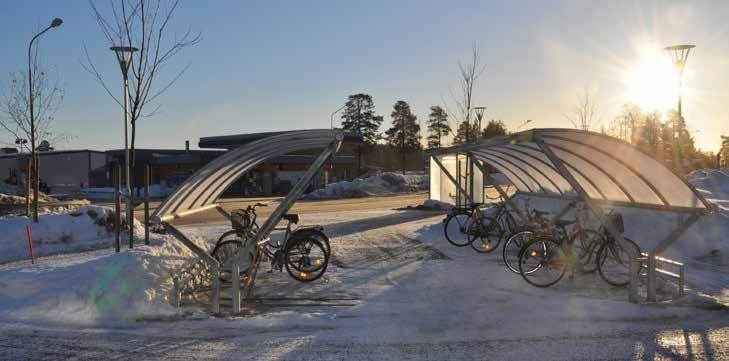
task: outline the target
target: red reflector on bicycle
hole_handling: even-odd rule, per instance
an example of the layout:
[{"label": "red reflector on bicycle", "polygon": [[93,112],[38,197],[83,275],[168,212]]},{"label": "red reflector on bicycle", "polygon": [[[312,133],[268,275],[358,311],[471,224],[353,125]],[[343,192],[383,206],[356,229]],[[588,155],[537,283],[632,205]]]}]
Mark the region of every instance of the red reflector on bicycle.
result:
[{"label": "red reflector on bicycle", "polygon": [[300,277],[304,278],[308,277],[308,273],[305,272],[301,272],[299,273]]},{"label": "red reflector on bicycle", "polygon": [[482,248],[486,249],[490,249],[490,244],[485,244],[487,243],[483,244],[482,243]]}]

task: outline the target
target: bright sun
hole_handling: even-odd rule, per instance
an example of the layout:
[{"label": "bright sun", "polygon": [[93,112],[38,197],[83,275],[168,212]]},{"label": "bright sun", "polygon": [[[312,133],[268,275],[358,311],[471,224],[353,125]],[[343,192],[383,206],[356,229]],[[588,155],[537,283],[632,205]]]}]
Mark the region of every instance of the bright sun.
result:
[{"label": "bright sun", "polygon": [[677,83],[678,77],[674,68],[670,60],[666,54],[655,54],[645,57],[633,68],[626,73],[625,79],[627,87],[627,96],[630,101],[637,104],[646,111],[651,111],[658,110],[665,114],[668,109],[672,109],[676,107],[676,100],[678,87]]}]

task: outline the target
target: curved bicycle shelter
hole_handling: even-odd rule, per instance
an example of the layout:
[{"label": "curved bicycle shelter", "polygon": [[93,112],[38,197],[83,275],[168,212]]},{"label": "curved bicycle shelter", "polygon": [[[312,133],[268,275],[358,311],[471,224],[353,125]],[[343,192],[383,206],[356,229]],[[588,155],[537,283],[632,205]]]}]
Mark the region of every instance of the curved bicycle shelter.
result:
[{"label": "curved bicycle shelter", "polygon": [[[217,314],[220,310],[220,285],[219,274],[222,266],[230,267],[234,270],[251,265],[240,264],[247,258],[242,256],[250,252],[267,238],[281,219],[303,193],[327,160],[336,153],[345,138],[357,142],[361,141],[361,136],[337,130],[323,129],[282,132],[251,142],[229,151],[198,170],[162,202],[151,218],[151,222],[162,225],[169,233],[188,247],[198,256],[199,260],[173,278],[175,303],[179,304],[180,288],[193,278],[202,278],[203,282],[209,283],[212,311]],[[231,257],[223,266],[205,250],[194,243],[182,232],[170,222],[206,210],[215,209],[230,221],[231,217],[217,202],[221,195],[239,178],[260,164],[274,157],[294,152],[315,149],[321,150],[307,171],[292,188],[288,194],[256,232],[252,240],[239,249],[237,257]],[[233,311],[240,312],[240,282],[232,282],[231,291]]]},{"label": "curved bicycle shelter", "polygon": [[[621,140],[602,134],[572,129],[547,128],[530,130],[494,139],[478,144],[436,149],[427,153],[430,159],[431,198],[457,204],[483,203],[483,184],[491,184],[521,220],[525,217],[514,201],[517,197],[534,197],[559,201],[582,200],[597,219],[620,243],[624,244],[622,233],[607,220],[604,208],[636,209],[677,213],[677,225],[655,242],[656,246],[648,252],[648,257],[655,265],[655,258],[674,242],[702,215],[711,211],[711,206],[700,193],[680,176],[649,155]],[[517,189],[515,194],[508,194],[493,175],[499,172]],[[648,286],[648,299],[654,298],[654,271],[649,265]],[[631,280],[631,301],[637,298],[637,280]],[[567,211],[565,206],[560,213]]]}]

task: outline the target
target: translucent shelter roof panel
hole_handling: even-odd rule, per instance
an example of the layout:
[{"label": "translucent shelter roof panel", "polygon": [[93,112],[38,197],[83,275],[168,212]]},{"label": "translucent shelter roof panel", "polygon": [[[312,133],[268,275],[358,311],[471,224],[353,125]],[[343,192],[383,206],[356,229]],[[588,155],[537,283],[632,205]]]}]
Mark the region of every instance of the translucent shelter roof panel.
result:
[{"label": "translucent shelter roof panel", "polygon": [[155,222],[180,217],[189,213],[215,206],[218,198],[235,180],[261,163],[273,157],[297,151],[323,148],[335,141],[341,141],[344,135],[341,130],[308,130],[294,131],[282,133],[255,141],[234,149],[217,158],[200,169],[191,176],[168,197],[162,203],[152,217]]},{"label": "translucent shelter roof panel", "polygon": [[[617,139],[601,134],[571,130],[553,130],[546,129],[538,131],[549,145],[559,140],[563,141],[562,145],[567,145],[568,149],[578,152],[587,152],[589,148],[592,152],[586,155],[594,155],[601,153],[610,157],[622,165],[609,170],[615,176],[625,180],[632,171],[639,174],[651,191],[647,192],[645,187],[631,187],[631,193],[645,203],[659,205],[667,205],[679,207],[706,208],[706,201],[685,180],[674,173],[658,161],[629,144]],[[607,167],[607,164],[600,164],[601,167]],[[648,196],[651,192],[654,196]]]},{"label": "translucent shelter roof panel", "polygon": [[[513,134],[478,144],[447,148],[429,152],[429,154],[469,153],[500,171],[516,185],[519,191],[537,193],[551,193],[566,196],[574,196],[577,192],[572,188],[568,179],[573,178],[589,198],[615,202],[624,205],[631,204],[654,207],[691,209],[708,207],[706,200],[688,183],[657,160],[624,141],[602,134],[571,129],[548,128],[532,130]],[[556,166],[562,163],[569,174],[564,173]]]}]

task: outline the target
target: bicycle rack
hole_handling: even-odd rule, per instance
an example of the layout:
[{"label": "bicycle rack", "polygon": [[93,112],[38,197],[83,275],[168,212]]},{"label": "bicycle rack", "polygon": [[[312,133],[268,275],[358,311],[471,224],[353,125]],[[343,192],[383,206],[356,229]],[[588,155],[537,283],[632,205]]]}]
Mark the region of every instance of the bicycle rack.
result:
[{"label": "bicycle rack", "polygon": [[[636,288],[640,280],[644,280],[647,287],[647,293],[646,302],[657,302],[657,277],[660,275],[677,281],[678,285],[678,292],[677,297],[681,297],[685,295],[685,265],[680,262],[657,256],[652,257],[647,253],[641,253],[641,257],[632,260],[630,267],[631,277],[631,288],[634,283]],[[676,273],[664,268],[658,268],[660,266],[677,268]]]},{"label": "bicycle rack", "polygon": [[[336,153],[346,137],[353,142],[361,142],[362,138],[359,134],[345,134],[342,130],[330,129],[308,130],[274,133],[262,133],[259,139],[236,148],[217,158],[200,169],[190,177],[162,202],[151,219],[152,223],[163,225],[169,234],[193,251],[197,258],[178,272],[172,276],[173,290],[170,300],[175,305],[179,305],[183,298],[190,296],[194,298],[199,293],[208,293],[213,313],[220,314],[221,296],[221,287],[219,276],[221,270],[231,270],[233,275],[240,274],[242,256],[260,246],[283,216],[303,193],[329,157]],[[231,184],[241,176],[268,159],[292,152],[312,149],[323,149],[307,172],[296,184],[258,231],[253,239],[238,250],[237,256],[221,264],[172,224],[174,220],[208,210],[216,210],[227,218],[231,216],[216,203],[218,199]],[[231,289],[231,308],[234,313],[240,312],[241,295],[247,296],[252,289],[260,257],[256,257],[255,262],[250,268],[249,278],[243,288],[237,278],[232,276]]]}]

